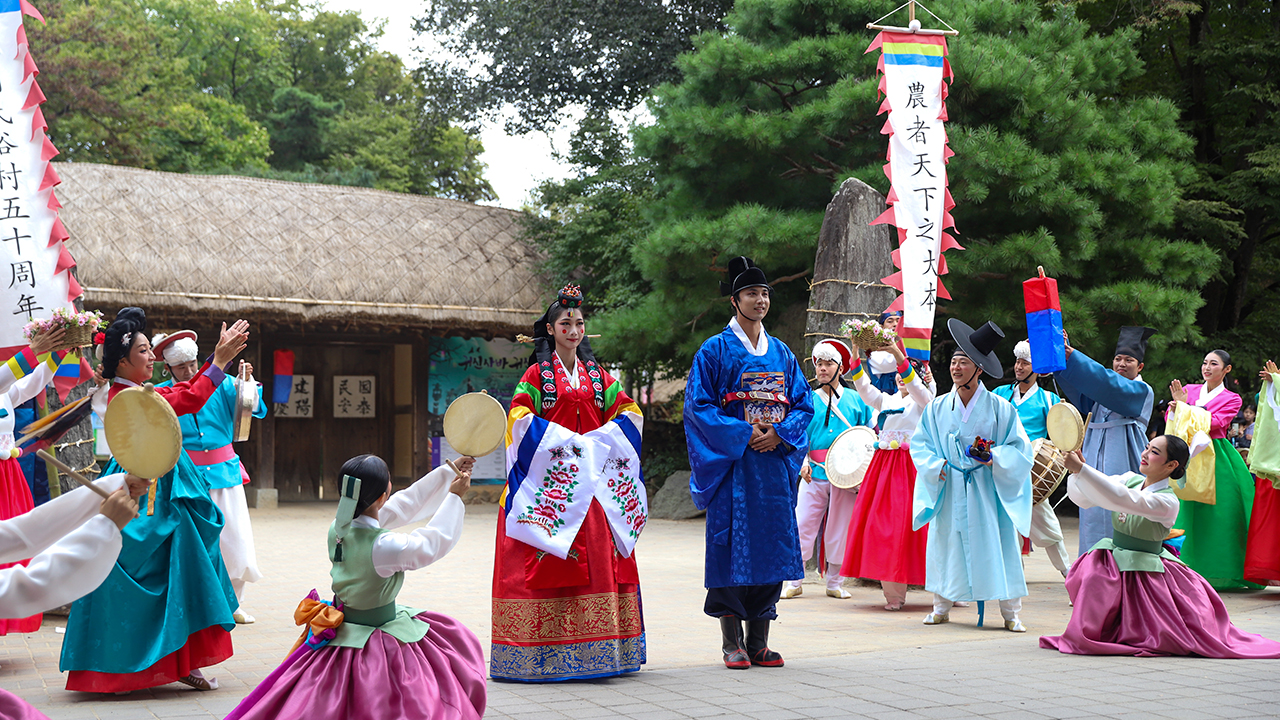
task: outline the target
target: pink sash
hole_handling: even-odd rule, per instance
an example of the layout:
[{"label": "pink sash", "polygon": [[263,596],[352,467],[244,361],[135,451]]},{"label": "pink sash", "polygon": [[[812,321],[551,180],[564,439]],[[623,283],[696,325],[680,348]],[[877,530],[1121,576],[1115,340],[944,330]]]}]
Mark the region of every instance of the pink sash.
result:
[{"label": "pink sash", "polygon": [[825,463],[827,459],[829,449],[822,449],[820,450],[812,450],[809,452],[809,456],[812,461],[818,463]]},{"label": "pink sash", "polygon": [[[205,451],[191,450],[186,451],[195,465],[200,466],[206,466],[218,464],[239,458],[230,444],[219,448]],[[239,463],[242,484],[247,484],[250,480],[244,465]]]}]

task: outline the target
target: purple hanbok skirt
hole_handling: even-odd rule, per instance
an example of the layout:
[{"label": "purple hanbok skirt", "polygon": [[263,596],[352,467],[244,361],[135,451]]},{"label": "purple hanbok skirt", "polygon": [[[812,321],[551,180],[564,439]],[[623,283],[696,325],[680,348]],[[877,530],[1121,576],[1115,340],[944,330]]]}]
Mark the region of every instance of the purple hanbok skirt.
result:
[{"label": "purple hanbok skirt", "polygon": [[424,612],[416,616],[431,625],[428,634],[418,643],[406,644],[377,629],[363,648],[327,647],[312,651],[305,644],[297,649],[227,716],[227,720],[249,719],[274,720],[341,718],[348,720],[469,720],[482,718],[486,705],[486,668],[480,643],[475,635],[460,622],[443,614]]},{"label": "purple hanbok skirt", "polygon": [[49,720],[49,718],[15,695],[0,689],[0,718],[7,720]]},{"label": "purple hanbok skirt", "polygon": [[1280,643],[1258,635],[1244,632],[1232,625],[1224,604],[1206,580],[1187,566],[1164,559],[1165,573],[1137,572],[1120,572],[1109,550],[1094,550],[1079,558],[1066,578],[1066,589],[1074,604],[1073,613],[1063,636],[1041,636],[1040,647],[1065,653],[1086,655],[1179,656],[1197,656],[1222,659],[1280,659]]}]

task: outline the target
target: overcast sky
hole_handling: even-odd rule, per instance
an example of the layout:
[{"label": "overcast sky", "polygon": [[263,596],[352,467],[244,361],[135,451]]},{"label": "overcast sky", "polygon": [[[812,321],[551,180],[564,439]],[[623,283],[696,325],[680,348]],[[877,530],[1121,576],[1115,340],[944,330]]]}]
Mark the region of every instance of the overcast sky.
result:
[{"label": "overcast sky", "polygon": [[[486,177],[494,188],[499,198],[496,204],[517,210],[525,203],[531,190],[544,179],[567,177],[569,169],[557,163],[552,156],[552,143],[560,150],[566,149],[571,128],[563,128],[549,136],[544,133],[532,133],[522,136],[507,136],[500,123],[483,127],[481,138],[486,152],[480,157],[487,166]],[[412,29],[414,17],[422,12],[423,3],[419,0],[384,0],[374,3],[364,0],[323,0],[326,8],[337,11],[359,11],[368,25],[373,26],[378,18],[386,19],[385,33],[379,41],[381,48],[399,55],[409,67],[417,67],[419,56],[412,48],[429,42],[429,38],[419,38]]]}]

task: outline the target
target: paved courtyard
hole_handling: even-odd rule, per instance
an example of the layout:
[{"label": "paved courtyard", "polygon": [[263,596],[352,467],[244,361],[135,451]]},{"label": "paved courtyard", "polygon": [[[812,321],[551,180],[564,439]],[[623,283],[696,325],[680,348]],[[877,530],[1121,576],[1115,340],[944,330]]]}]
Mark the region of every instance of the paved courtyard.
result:
[{"label": "paved courtyard", "polygon": [[[534,685],[489,682],[489,718],[566,718],[627,717],[641,719],[724,717],[775,718],[987,718],[1166,717],[1177,719],[1275,717],[1280,706],[1280,662],[1075,657],[1037,648],[1038,635],[1062,632],[1070,612],[1060,578],[1040,550],[1026,561],[1029,591],[1022,616],[1030,632],[1019,636],[1003,630],[995,607],[988,610],[996,625],[977,629],[975,609],[953,611],[952,624],[928,628],[921,624],[931,596],[913,592],[903,613],[885,613],[878,588],[850,588],[855,598],[843,602],[825,597],[820,584],[806,584],[802,597],[782,603],[770,644],[786,656],[786,668],[730,671],[720,665],[718,625],[702,614],[702,522],[652,521],[638,547],[650,661],[640,673],[611,680]],[[221,718],[276,665],[298,634],[291,615],[299,599],[314,587],[329,592],[324,539],[333,504],[288,504],[275,511],[252,511],[263,581],[250,587],[246,605],[259,622],[234,630],[235,656],[212,671],[223,687],[204,694],[176,684],[116,698],[66,692],[57,664],[65,618],[48,617],[39,633],[0,638],[0,686],[21,696],[54,719]],[[401,602],[445,612],[467,623],[487,649],[490,631],[489,598],[496,506],[469,506],[463,541],[445,561],[407,576]],[[1227,595],[1225,600],[1234,620],[1242,628],[1280,639],[1280,591]],[[147,617],[119,619],[147,633]]]}]

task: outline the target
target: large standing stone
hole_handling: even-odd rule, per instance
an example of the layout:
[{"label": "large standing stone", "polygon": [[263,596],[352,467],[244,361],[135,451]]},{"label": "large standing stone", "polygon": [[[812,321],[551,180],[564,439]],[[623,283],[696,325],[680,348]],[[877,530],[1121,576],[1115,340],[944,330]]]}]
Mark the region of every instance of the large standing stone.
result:
[{"label": "large standing stone", "polygon": [[682,520],[696,518],[705,515],[705,510],[697,509],[692,500],[689,484],[691,473],[686,471],[671,474],[650,503],[649,514],[650,518]]},{"label": "large standing stone", "polygon": [[887,207],[885,197],[860,180],[850,178],[844,182],[826,210],[815,257],[814,278],[806,326],[806,351],[823,338],[837,336],[840,324],[849,319],[876,318],[893,301],[896,292],[881,281],[894,272],[891,255],[896,243],[893,229],[888,225],[870,225]]}]

